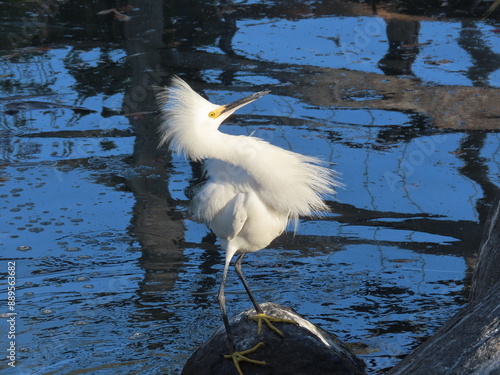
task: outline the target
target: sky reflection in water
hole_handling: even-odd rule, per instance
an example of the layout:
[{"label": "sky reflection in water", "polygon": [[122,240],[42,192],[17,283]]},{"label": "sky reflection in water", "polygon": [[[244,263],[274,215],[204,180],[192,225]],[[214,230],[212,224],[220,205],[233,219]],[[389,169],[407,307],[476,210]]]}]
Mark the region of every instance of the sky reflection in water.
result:
[{"label": "sky reflection in water", "polygon": [[[292,19],[259,16],[238,19],[232,45],[240,60],[227,62],[214,36],[183,50],[182,41],[141,51],[131,38],[105,43],[97,37],[78,44],[54,37],[46,50],[31,52],[3,49],[0,64],[0,89],[2,230],[0,236],[2,268],[8,259],[16,260],[18,310],[17,331],[18,367],[20,373],[46,374],[91,373],[178,373],[188,356],[222,324],[215,299],[224,257],[205,227],[187,218],[188,193],[199,177],[198,168],[181,157],[156,150],[156,104],[151,90],[142,98],[141,73],[163,71],[163,85],[169,72],[181,75],[215,102],[225,103],[268,87],[273,93],[241,109],[221,130],[236,135],[252,134],[284,148],[322,158],[339,172],[345,186],[330,203],[334,212],[322,218],[302,220],[298,233],[281,236],[267,249],[247,257],[244,270],[259,300],[287,305],[346,341],[360,346],[372,374],[391,366],[463,305],[488,201],[499,184],[498,133],[436,130],[431,118],[405,110],[372,108],[370,102],[383,99],[368,83],[366,89],[327,106],[305,94],[307,88],[320,83],[330,72],[315,69],[349,69],[361,73],[375,73],[385,80],[379,63],[387,53],[386,20],[377,17],[333,15]],[[478,21],[420,20],[419,49],[410,69],[425,84],[477,86],[468,71],[478,65],[464,46],[464,27],[482,36],[481,42],[497,54],[499,46],[487,23]],[[227,287],[229,314],[234,314],[251,306],[235,275],[231,272]],[[484,85],[498,87],[498,72],[486,69]],[[169,59],[154,59],[172,51],[184,58],[183,69]],[[309,84],[291,90],[289,77],[311,79]],[[129,26],[101,18],[99,22],[125,29]],[[349,107],[352,102],[366,103],[366,107]],[[197,68],[200,57],[208,59],[202,68]],[[131,109],[124,117],[122,107]],[[8,372],[5,360],[0,367]]]}]

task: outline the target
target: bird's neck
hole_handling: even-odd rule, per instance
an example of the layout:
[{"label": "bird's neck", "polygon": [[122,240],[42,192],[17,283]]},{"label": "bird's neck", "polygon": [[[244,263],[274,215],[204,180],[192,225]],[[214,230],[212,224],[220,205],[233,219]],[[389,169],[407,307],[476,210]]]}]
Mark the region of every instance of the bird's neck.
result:
[{"label": "bird's neck", "polygon": [[218,132],[215,139],[207,149],[207,158],[218,159],[242,168],[250,172],[257,165],[259,160],[263,161],[263,142],[257,138],[245,136],[236,136]]}]

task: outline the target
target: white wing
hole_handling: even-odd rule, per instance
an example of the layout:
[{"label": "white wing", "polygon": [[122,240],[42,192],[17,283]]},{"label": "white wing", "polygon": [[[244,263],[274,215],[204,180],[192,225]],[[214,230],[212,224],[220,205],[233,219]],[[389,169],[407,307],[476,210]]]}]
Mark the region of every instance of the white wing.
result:
[{"label": "white wing", "polygon": [[285,229],[289,218],[288,213],[276,211],[262,200],[259,195],[259,188],[257,183],[244,169],[219,160],[211,159],[206,161],[205,169],[209,177],[207,181],[194,197],[191,203],[191,210],[195,220],[207,224],[221,241],[222,246],[227,250],[246,252],[259,250],[265,247]]},{"label": "white wing", "polygon": [[191,211],[195,220],[207,224],[219,238],[225,238],[229,239],[235,237],[240,231],[247,219],[247,213],[246,206],[247,198],[246,194],[251,184],[251,178],[243,169],[216,159],[206,159],[204,167],[208,180],[196,194],[191,203]]},{"label": "white wing", "polygon": [[225,206],[221,211],[217,213],[211,222],[210,226],[214,233],[221,239],[233,240],[240,232],[248,218],[247,214],[246,203],[247,198],[245,193],[237,193]]}]

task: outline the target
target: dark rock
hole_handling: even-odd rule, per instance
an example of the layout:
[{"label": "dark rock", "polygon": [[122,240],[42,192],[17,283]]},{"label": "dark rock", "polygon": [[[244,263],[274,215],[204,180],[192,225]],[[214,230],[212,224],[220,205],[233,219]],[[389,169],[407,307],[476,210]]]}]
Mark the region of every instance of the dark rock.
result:
[{"label": "dark rock", "polygon": [[471,302],[479,301],[483,296],[487,294],[490,288],[500,281],[500,201],[498,201],[491,208],[488,219],[486,223],[482,242],[480,246],[478,263],[473,278],[471,297]]},{"label": "dark rock", "polygon": [[480,302],[469,305],[463,309],[449,321],[432,337],[425,342],[387,374],[390,375],[500,375],[500,283],[497,283]]},{"label": "dark rock", "polygon": [[[273,317],[293,320],[299,324],[281,323],[275,323],[276,327],[284,333],[283,338],[271,330],[264,324],[261,333],[257,335],[257,323],[249,319],[248,315],[256,315],[253,308],[242,312],[230,321],[234,336],[237,349],[241,351],[252,348],[260,342],[266,343],[256,351],[247,357],[266,362],[266,366],[256,365],[241,361],[241,369],[245,375],[265,375],[269,374],[280,375],[304,375],[311,374],[318,375],[327,374],[331,375],[340,374],[345,375],[364,374],[365,363],[351,352],[338,338],[307,321],[290,308],[271,303],[265,303],[261,305],[266,315]],[[225,359],[222,355],[229,354],[225,331],[223,326],[189,358],[183,370],[182,375],[233,375],[237,373],[232,360]]]},{"label": "dark rock", "polygon": [[473,279],[471,299],[468,305],[461,310],[453,317],[433,336],[426,341],[390,371],[387,375],[500,375],[500,223],[500,204],[498,200],[491,210],[480,249],[478,264]]}]

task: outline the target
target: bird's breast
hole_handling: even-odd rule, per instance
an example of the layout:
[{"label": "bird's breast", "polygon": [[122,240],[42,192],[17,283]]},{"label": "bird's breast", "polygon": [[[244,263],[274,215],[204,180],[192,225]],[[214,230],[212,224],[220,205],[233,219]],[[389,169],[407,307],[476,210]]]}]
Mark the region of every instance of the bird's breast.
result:
[{"label": "bird's breast", "polygon": [[257,251],[265,247],[285,230],[288,223],[288,215],[277,211],[265,204],[255,191],[249,188],[245,189],[238,188],[229,184],[208,182],[194,198],[192,202],[192,210],[196,220],[207,224],[220,240],[223,246],[229,246],[236,247],[240,253]]}]

